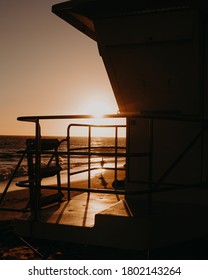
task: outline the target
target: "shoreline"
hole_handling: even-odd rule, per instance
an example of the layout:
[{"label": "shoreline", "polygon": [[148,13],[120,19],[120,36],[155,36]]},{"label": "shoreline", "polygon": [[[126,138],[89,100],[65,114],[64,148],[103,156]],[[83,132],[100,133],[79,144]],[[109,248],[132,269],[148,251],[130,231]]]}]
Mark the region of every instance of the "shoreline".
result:
[{"label": "shoreline", "polygon": [[[114,172],[114,170],[97,168],[97,169],[91,171],[91,179],[92,181],[96,179],[98,175],[99,176],[102,177],[100,176],[106,177],[112,181],[113,174],[112,173],[109,177],[109,174]],[[22,181],[26,180],[29,178],[26,176],[19,176],[21,177],[16,177],[12,180],[11,184],[8,189],[7,192],[17,191],[23,189],[20,187],[16,186],[16,183]],[[72,175],[71,175],[70,179],[71,183],[76,183],[80,181],[87,181],[88,179],[88,173],[89,172],[85,171],[80,173]],[[56,182],[55,176],[52,177],[44,178],[42,180],[43,185],[54,185],[56,184],[55,180]],[[60,174],[61,174],[61,184],[65,186],[67,185],[67,170],[63,170]],[[10,179],[6,179],[8,180],[0,181],[0,195],[3,193]],[[124,175],[125,171],[117,170],[118,175],[119,179],[123,180],[125,176],[121,176]]]},{"label": "shoreline", "polygon": [[[27,177],[20,177],[14,179],[11,184],[0,206],[0,207],[20,209],[26,207],[29,197],[29,189],[16,186],[15,183],[21,180],[27,179]],[[113,189],[112,184],[114,180],[114,170],[104,170],[99,169],[91,171],[91,188],[100,189]],[[88,172],[83,172],[83,173],[72,176],[71,183],[71,187],[76,188],[88,188]],[[56,181],[55,175],[54,177],[46,178],[42,180],[42,185],[45,186],[50,185],[48,186],[56,187]],[[4,212],[4,215],[1,215],[0,221],[5,220],[14,215],[14,219],[17,215],[10,213],[6,214],[7,210],[0,210]],[[61,177],[62,186],[67,187],[67,172],[62,172]],[[42,190],[43,197],[57,192],[57,190]],[[124,171],[118,171],[118,179],[123,179],[124,175]],[[80,191],[71,191],[71,197],[83,193]],[[1,189],[0,190],[0,196],[3,192],[5,187],[8,182],[4,182],[3,188],[0,184]],[[63,199],[67,199],[67,190],[63,190]]]}]

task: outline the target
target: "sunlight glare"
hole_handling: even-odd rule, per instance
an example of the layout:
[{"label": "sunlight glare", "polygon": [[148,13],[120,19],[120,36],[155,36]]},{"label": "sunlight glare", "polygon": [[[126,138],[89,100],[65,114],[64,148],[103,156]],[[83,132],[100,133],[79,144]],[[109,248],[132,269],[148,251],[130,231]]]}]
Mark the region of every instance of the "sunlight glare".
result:
[{"label": "sunlight glare", "polygon": [[112,109],[112,104],[108,104],[107,102],[99,100],[94,100],[89,102],[85,105],[85,110],[83,110],[87,113],[85,114],[89,114],[96,118],[101,118],[103,115],[108,114],[112,114],[116,113],[116,109],[115,111],[113,107]]},{"label": "sunlight glare", "polygon": [[118,112],[118,108],[116,102],[113,102],[104,95],[104,97],[96,96],[95,94],[90,96],[92,98],[88,98],[83,105],[84,105],[82,110],[83,114],[90,115],[92,116],[92,118],[84,120],[82,120],[82,123],[85,123],[97,126],[101,126],[100,128],[95,126],[92,130],[92,136],[101,137],[111,137],[115,134],[114,129],[114,128],[105,127],[107,128],[102,127],[103,125],[107,125],[120,124],[124,122],[122,120],[110,119],[104,117],[104,115],[112,114],[116,114]]}]

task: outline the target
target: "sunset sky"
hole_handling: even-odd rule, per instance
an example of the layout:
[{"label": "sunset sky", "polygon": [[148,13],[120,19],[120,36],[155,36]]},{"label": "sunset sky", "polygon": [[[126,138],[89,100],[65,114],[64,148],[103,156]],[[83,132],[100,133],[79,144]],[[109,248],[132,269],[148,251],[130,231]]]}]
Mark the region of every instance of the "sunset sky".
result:
[{"label": "sunset sky", "polygon": [[[51,12],[52,5],[65,1],[55,0],[0,0],[1,36],[0,90],[1,94],[0,111],[1,116],[0,121],[0,135],[28,135],[34,133],[34,126],[29,123],[23,123],[16,120],[18,116],[33,115],[52,115],[100,113],[116,113],[118,109],[112,89],[101,58],[99,55],[96,42],[84,35]],[[62,134],[64,129],[62,125],[57,125],[56,130],[52,124],[45,129],[45,134]]]}]

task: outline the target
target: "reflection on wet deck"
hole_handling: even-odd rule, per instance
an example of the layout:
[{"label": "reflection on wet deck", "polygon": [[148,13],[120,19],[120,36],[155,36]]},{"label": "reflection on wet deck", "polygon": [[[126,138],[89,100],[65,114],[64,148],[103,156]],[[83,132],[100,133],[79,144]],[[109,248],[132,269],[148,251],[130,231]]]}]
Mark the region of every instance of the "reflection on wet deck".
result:
[{"label": "reflection on wet deck", "polygon": [[69,202],[67,201],[61,203],[60,207],[56,205],[42,210],[41,213],[41,222],[54,223],[69,225],[75,226],[88,227],[93,227],[95,222],[95,215],[105,210],[114,205],[124,197],[121,195],[109,194],[87,193],[83,193],[72,198]]}]

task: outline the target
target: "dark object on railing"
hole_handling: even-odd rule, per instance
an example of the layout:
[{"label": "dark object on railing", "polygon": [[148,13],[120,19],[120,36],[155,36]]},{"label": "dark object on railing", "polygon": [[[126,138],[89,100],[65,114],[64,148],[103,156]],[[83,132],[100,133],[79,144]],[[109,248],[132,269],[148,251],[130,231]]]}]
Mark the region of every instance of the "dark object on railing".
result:
[{"label": "dark object on railing", "polygon": [[112,186],[113,186],[115,190],[120,189],[120,190],[124,190],[126,186],[126,181],[124,180],[119,180],[117,179],[113,181]]},{"label": "dark object on railing", "polygon": [[62,172],[62,167],[59,165],[55,166],[53,166],[41,168],[40,171],[40,176],[41,178],[45,178],[49,177],[54,176],[60,173],[61,170]]},{"label": "dark object on railing", "polygon": [[[60,144],[60,141],[57,139],[41,139],[40,144],[40,149],[43,150],[55,150],[53,149],[57,150]],[[36,140],[34,139],[28,139],[27,138],[26,143],[27,150],[35,150],[36,148]]]}]

